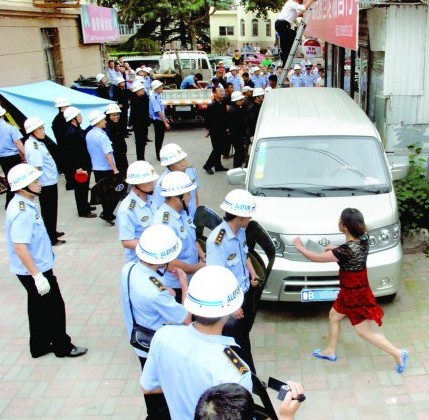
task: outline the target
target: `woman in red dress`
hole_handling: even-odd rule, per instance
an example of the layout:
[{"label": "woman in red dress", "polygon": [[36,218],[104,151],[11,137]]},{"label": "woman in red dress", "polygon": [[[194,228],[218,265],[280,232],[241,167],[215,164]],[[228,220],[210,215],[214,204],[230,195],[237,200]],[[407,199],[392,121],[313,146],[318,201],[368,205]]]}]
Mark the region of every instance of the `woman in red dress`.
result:
[{"label": "woman in red dress", "polygon": [[313,356],[331,361],[336,361],[336,347],[340,331],[340,322],[347,316],[358,334],[372,344],[391,355],[395,359],[397,372],[402,373],[405,369],[409,354],[407,350],[397,348],[382,334],[373,329],[373,320],[381,327],[383,315],[383,310],[377,303],[368,283],[366,263],[369,245],[363,215],[358,209],[347,208],[342,212],[339,222],[339,230],[346,235],[346,242],[338,247],[327,247],[325,252],[319,253],[307,250],[300,238],[295,238],[294,245],[305,257],[314,262],[337,262],[340,267],[339,273],[340,283],[340,292],[329,313],[329,333],[328,344],[325,350],[317,349],[313,352]]}]

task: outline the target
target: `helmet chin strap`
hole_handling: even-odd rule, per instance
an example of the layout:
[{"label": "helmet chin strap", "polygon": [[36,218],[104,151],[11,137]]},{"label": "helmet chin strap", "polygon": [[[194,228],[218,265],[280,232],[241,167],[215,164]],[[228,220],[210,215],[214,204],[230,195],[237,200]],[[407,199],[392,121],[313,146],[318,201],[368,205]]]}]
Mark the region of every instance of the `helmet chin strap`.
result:
[{"label": "helmet chin strap", "polygon": [[40,196],[41,195],[41,191],[40,193],[30,190],[31,189],[27,186],[23,188],[23,190],[36,196]]},{"label": "helmet chin strap", "polygon": [[152,195],[154,192],[154,190],[148,191],[144,191],[141,189],[136,185],[135,188],[141,192],[148,195]]},{"label": "helmet chin strap", "polygon": [[162,277],[163,277],[168,268],[168,263],[167,263],[164,269],[164,271],[161,271],[161,269],[158,269],[156,270],[157,274],[161,276]]},{"label": "helmet chin strap", "polygon": [[188,207],[185,202],[184,199],[184,195],[182,194],[183,195],[179,195],[178,197],[180,200],[183,206],[183,208],[188,216],[189,216],[189,211]]}]

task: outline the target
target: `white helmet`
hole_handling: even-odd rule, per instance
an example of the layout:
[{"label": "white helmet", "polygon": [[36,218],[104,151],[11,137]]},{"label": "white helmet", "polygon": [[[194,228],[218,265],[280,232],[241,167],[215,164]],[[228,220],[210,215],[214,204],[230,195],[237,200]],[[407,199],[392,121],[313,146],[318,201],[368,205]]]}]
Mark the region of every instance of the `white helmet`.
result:
[{"label": "white helmet", "polygon": [[188,293],[184,302],[185,308],[191,313],[198,316],[209,318],[214,318],[226,316],[231,314],[238,310],[242,305],[243,301],[243,293],[233,273],[228,269],[222,266],[210,265],[198,270],[193,276],[188,289]]},{"label": "white helmet", "polygon": [[40,118],[36,117],[30,117],[24,122],[24,126],[26,134],[30,134],[38,128],[43,126],[45,124]]},{"label": "white helmet", "polygon": [[219,207],[226,212],[237,216],[246,217],[251,217],[255,211],[256,207],[256,202],[254,198],[248,191],[240,189],[235,189],[228,193],[225,198],[223,202]]},{"label": "white helmet", "polygon": [[140,67],[136,69],[135,72],[138,76],[138,74],[139,72],[144,70],[143,69],[143,68]]},{"label": "white helmet", "polygon": [[252,96],[254,97],[258,96],[262,96],[266,94],[265,93],[264,89],[260,88],[254,88]]},{"label": "white helmet", "polygon": [[178,171],[173,171],[166,174],[161,182],[161,191],[160,195],[166,197],[171,197],[178,196],[191,191],[195,190],[197,187],[191,179],[186,173]]},{"label": "white helmet", "polygon": [[31,165],[25,163],[21,163],[13,167],[9,172],[7,177],[10,187],[11,191],[17,191],[26,187],[41,176],[43,173]]},{"label": "white helmet", "polygon": [[6,110],[2,107],[0,105],[0,117],[5,115],[6,114]]},{"label": "white helmet", "polygon": [[160,162],[162,166],[168,166],[172,164],[176,163],[182,160],[188,156],[179,145],[172,143],[164,146],[160,151]]},{"label": "white helmet", "polygon": [[64,97],[60,97],[55,99],[55,107],[59,108],[72,105],[68,98]]},{"label": "white helmet", "polygon": [[128,166],[127,173],[127,177],[125,181],[129,184],[133,185],[137,185],[157,180],[159,177],[150,163],[145,161],[135,161]]},{"label": "white helmet", "polygon": [[245,98],[243,94],[239,91],[234,91],[231,95],[231,101],[234,102],[238,101]]},{"label": "white helmet", "polygon": [[158,80],[154,80],[153,82],[152,80],[151,87],[153,91],[154,89],[154,91],[160,87],[164,85],[163,84],[162,82]]},{"label": "white helmet", "polygon": [[100,122],[101,121],[106,118],[106,115],[102,112],[98,110],[94,110],[96,111],[92,111],[89,115],[89,118],[91,126],[93,126]]},{"label": "white helmet", "polygon": [[141,69],[144,70],[142,71],[149,73],[153,71],[154,70],[150,67],[145,67]]},{"label": "white helmet", "polygon": [[237,67],[235,66],[231,66],[230,68],[230,72],[231,71],[237,70]]},{"label": "white helmet", "polygon": [[156,224],[148,227],[142,234],[136,247],[135,251],[139,259],[147,263],[161,265],[165,264],[175,259],[180,254],[182,247],[181,241],[170,227],[164,224]]},{"label": "white helmet", "polygon": [[71,106],[64,111],[64,117],[66,122],[68,122],[72,120],[78,116],[81,112],[78,108]]},{"label": "white helmet", "polygon": [[105,114],[121,113],[121,110],[118,104],[112,103],[110,104],[108,104],[105,111]]},{"label": "white helmet", "polygon": [[116,79],[116,84],[119,85],[121,83],[125,82],[125,80],[122,76],[118,76]]},{"label": "white helmet", "polygon": [[[137,80],[132,84],[131,89],[131,91],[135,93],[136,92],[142,89],[144,89],[144,85],[139,81]],[[136,78],[137,79],[138,75]]]},{"label": "white helmet", "polygon": [[101,73],[99,73],[98,75],[97,73],[96,80],[99,84],[103,79],[105,76],[105,74]]}]

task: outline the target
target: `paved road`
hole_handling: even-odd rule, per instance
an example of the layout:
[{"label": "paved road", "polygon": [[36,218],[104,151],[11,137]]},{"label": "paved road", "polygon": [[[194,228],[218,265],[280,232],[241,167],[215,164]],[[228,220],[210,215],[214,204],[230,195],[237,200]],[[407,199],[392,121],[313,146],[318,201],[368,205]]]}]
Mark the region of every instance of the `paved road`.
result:
[{"label": "paved road", "polygon": [[[68,331],[76,344],[89,347],[88,355],[77,359],[57,359],[53,354],[34,360],[29,355],[25,291],[8,269],[4,229],[4,211],[0,215],[0,270],[4,273],[0,299],[0,418],[100,418],[135,419],[144,417],[145,408],[139,385],[139,363],[127,341],[120,299],[119,272],[124,260],[122,249],[118,241],[116,227],[108,227],[99,219],[81,219],[77,217],[72,192],[66,192],[61,179],[59,230],[66,231],[67,245],[56,248],[57,260],[55,269],[67,307]],[[426,299],[429,294],[429,260],[420,254],[405,257],[403,284],[395,302],[385,305],[384,331],[397,346],[409,348],[412,362],[404,375],[398,375],[390,358],[357,337],[348,323],[344,321],[341,342],[338,348],[339,360],[335,363],[313,359],[310,352],[316,347],[322,346],[326,338],[329,304],[306,305],[290,304],[263,304],[252,333],[253,352],[259,376],[265,380],[270,376],[301,381],[306,389],[307,399],[297,418],[304,420],[345,420],[429,419],[429,306]],[[189,153],[189,159],[199,170],[201,185],[200,202],[217,209],[223,197],[232,187],[227,185],[224,174],[206,175],[201,168],[210,150],[210,141],[204,138],[205,130],[198,128],[182,128],[167,133],[166,142],[177,142]],[[160,172],[151,142],[147,157]],[[134,149],[130,141],[130,162],[135,160]],[[0,196],[0,208],[4,206],[4,196]]]}]

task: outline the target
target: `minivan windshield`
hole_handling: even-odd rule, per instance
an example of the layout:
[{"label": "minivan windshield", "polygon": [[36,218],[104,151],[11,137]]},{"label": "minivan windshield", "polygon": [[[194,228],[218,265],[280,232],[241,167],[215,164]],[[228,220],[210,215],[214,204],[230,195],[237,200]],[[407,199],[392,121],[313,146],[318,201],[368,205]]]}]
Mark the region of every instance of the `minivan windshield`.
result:
[{"label": "minivan windshield", "polygon": [[390,179],[381,144],[375,137],[309,137],[261,139],[256,146],[249,175],[249,190],[253,195],[270,196],[317,196],[321,197],[377,194],[386,193],[391,191]]}]

